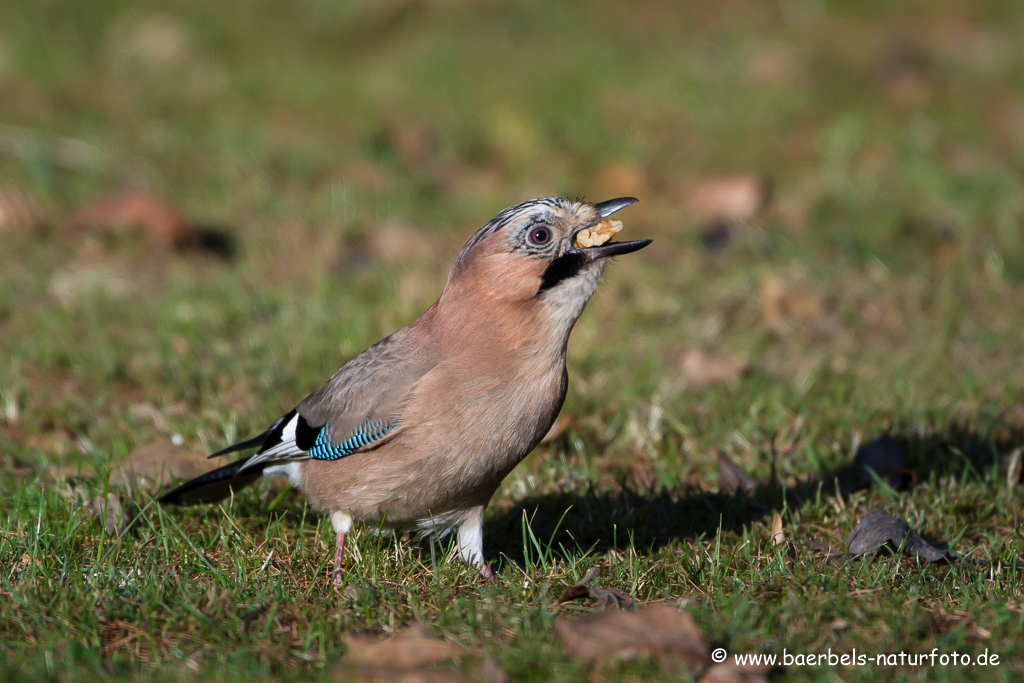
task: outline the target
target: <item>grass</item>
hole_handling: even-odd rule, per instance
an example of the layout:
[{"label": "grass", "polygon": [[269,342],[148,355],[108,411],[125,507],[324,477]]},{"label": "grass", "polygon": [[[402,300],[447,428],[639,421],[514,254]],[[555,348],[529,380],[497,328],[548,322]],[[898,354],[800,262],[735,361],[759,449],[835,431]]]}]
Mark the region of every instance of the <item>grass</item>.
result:
[{"label": "grass", "polygon": [[[5,231],[0,311],[0,677],[11,680],[329,679],[351,633],[397,631],[417,619],[446,640],[481,648],[511,680],[678,680],[679,672],[643,658],[596,675],[566,655],[552,628],[560,589],[602,563],[601,585],[622,588],[641,601],[682,601],[710,640],[737,652],[994,652],[1002,658],[996,668],[789,667],[785,680],[1017,680],[1023,672],[1021,486],[1006,483],[1011,453],[1024,441],[1022,246],[1024,146],[1024,14],[1014,2],[719,3],[681,8],[671,2],[620,3],[263,3],[242,9],[201,3],[12,1],[0,5],[0,140],[27,129],[32,145],[0,150],[0,186],[29,194],[52,219],[50,232]],[[331,528],[295,494],[262,483],[220,508],[166,510],[137,494],[128,533],[109,536],[82,502],[106,491],[109,473],[139,445],[176,438],[197,454],[262,429],[354,354],[409,321],[435,299],[458,246],[501,207],[544,194],[641,197],[622,217],[634,237],[654,237],[657,246],[615,264],[572,336],[567,433],[541,447],[507,479],[488,512],[484,547],[499,578],[485,585],[441,547],[359,531],[344,591],[328,585]],[[141,185],[237,242],[236,258],[155,250],[143,239],[64,238],[61,217],[98,195]],[[837,544],[871,507],[882,507],[970,561],[926,566],[907,556],[830,562],[801,539]],[[751,174],[772,186],[767,207],[730,227],[726,245],[711,249],[690,189],[698,179]],[[904,438],[913,486],[837,493],[833,484],[860,445],[888,433]],[[751,371],[732,382],[698,386],[679,359],[694,348],[748,360]],[[732,496],[717,490],[718,452],[765,484],[752,494]],[[771,545],[769,528],[778,511],[796,555]],[[87,142],[90,154],[62,156],[60,137]],[[70,484],[45,469],[53,464],[76,474]]]}]

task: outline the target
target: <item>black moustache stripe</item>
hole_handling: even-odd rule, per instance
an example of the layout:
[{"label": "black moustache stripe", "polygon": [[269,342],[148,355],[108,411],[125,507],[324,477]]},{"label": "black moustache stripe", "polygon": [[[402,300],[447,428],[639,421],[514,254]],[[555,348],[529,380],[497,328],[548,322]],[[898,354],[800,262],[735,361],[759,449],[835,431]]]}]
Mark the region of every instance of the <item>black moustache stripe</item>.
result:
[{"label": "black moustache stripe", "polygon": [[555,259],[549,264],[542,276],[541,284],[537,294],[538,295],[554,287],[564,280],[575,276],[585,266],[589,259],[579,252],[575,251],[570,251]]}]

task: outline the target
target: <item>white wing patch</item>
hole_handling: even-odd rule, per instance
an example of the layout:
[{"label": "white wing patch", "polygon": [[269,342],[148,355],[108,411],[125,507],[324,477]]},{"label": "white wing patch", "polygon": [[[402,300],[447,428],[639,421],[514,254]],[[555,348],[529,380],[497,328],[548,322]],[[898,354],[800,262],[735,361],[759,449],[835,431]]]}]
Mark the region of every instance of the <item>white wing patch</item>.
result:
[{"label": "white wing patch", "polygon": [[300,416],[296,411],[283,427],[279,443],[268,449],[255,455],[241,468],[240,472],[261,463],[307,457],[307,453],[296,445],[296,430]]}]

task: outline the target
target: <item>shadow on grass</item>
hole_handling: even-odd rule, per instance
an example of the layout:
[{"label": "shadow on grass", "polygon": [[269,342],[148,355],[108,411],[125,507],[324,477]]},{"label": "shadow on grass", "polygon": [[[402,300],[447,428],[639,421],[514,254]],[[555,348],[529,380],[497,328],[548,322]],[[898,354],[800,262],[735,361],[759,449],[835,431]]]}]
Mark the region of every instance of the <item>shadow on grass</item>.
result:
[{"label": "shadow on grass", "polygon": [[754,522],[766,521],[785,506],[798,508],[815,498],[843,495],[885,482],[897,491],[913,487],[927,487],[942,479],[954,478],[961,483],[979,482],[1000,476],[1015,449],[1024,444],[1024,430],[997,424],[984,432],[963,424],[952,424],[940,432],[929,434],[888,432],[862,445],[852,462],[789,486],[751,480],[733,492],[711,492],[693,486],[644,492],[625,487],[617,491],[569,491],[526,497],[510,510],[489,522],[486,529],[490,561],[500,555],[524,567],[524,515],[541,547],[549,546],[556,556],[580,557],[592,549],[596,552],[634,548],[639,552],[653,552],[679,539],[714,538],[721,531],[740,532]]}]

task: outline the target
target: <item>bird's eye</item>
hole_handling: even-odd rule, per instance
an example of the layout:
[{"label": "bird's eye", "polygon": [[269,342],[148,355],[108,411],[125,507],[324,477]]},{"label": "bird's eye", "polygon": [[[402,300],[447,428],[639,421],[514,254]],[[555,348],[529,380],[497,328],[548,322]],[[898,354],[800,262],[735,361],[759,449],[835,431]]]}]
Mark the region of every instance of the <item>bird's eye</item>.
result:
[{"label": "bird's eye", "polygon": [[537,246],[541,246],[546,244],[551,240],[552,234],[550,229],[546,227],[535,227],[529,232],[528,239],[530,243]]}]

